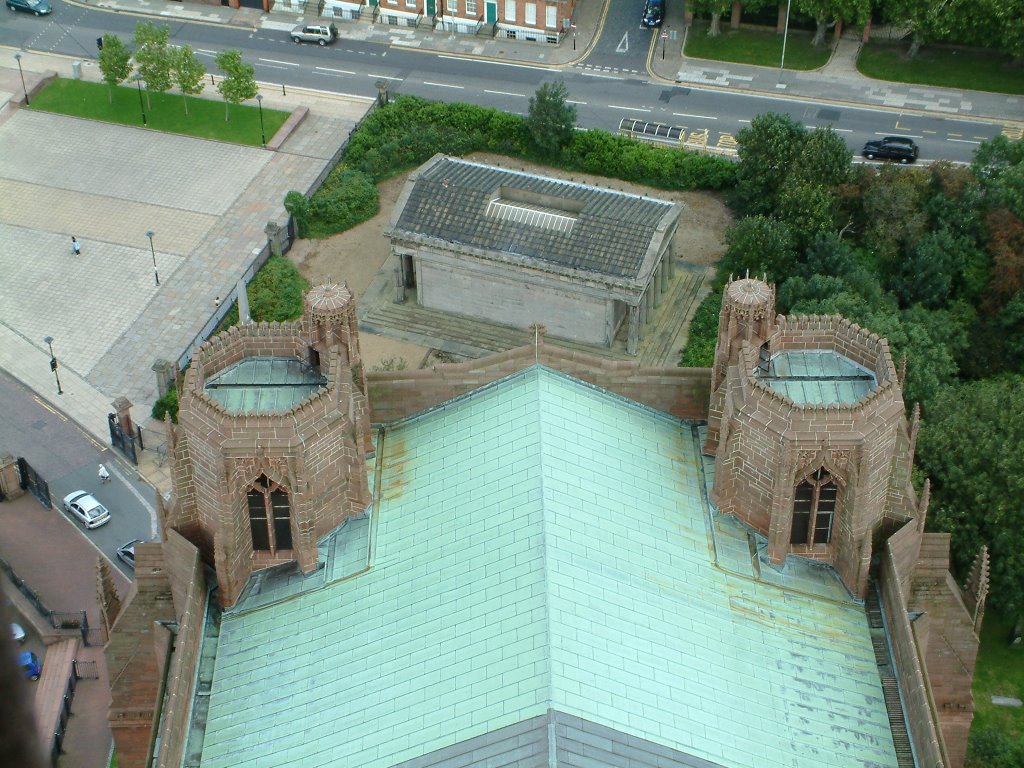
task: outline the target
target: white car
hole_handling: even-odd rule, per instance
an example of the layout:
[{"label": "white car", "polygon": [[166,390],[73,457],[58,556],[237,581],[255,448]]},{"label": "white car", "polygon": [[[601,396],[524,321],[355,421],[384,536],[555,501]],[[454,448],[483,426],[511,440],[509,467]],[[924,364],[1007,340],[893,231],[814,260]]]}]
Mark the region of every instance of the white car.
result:
[{"label": "white car", "polygon": [[10,627],[11,635],[14,642],[19,645],[25,642],[26,636],[25,630],[18,624],[11,622]]},{"label": "white car", "polygon": [[66,496],[63,502],[64,509],[80,520],[87,529],[94,529],[107,523],[110,519],[110,512],[89,493],[83,490],[78,490]]}]

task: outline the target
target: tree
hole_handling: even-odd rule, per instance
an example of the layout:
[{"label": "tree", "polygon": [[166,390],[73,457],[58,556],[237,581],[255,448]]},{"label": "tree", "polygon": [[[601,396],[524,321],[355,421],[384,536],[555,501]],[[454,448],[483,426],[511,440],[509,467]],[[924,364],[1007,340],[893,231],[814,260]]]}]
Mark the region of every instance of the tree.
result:
[{"label": "tree", "polygon": [[831,191],[825,187],[791,176],[783,185],[779,193],[776,208],[776,217],[789,227],[796,249],[801,252],[819,236],[835,230],[835,217],[836,205]]},{"label": "tree", "polygon": [[990,208],[1004,207],[1011,211],[1019,218],[1024,218],[1024,139],[1011,140],[1002,135],[981,144],[976,152],[971,168],[985,190]]},{"label": "tree", "polygon": [[927,179],[917,174],[903,173],[898,169],[887,167],[877,174],[864,189],[861,199],[862,239],[864,245],[875,252],[882,263],[883,271],[903,252],[911,249],[927,230],[929,222],[922,205]]},{"label": "tree", "polygon": [[923,235],[911,252],[897,263],[888,282],[888,287],[896,296],[902,306],[917,304],[933,309],[943,308],[954,295],[964,296],[969,299],[976,299],[980,294],[980,289],[987,274],[987,258],[970,239],[953,234],[945,227]]},{"label": "tree", "polygon": [[991,314],[995,313],[1024,288],[1024,222],[1007,209],[999,209],[989,214],[986,219],[989,234],[988,249],[993,261],[989,290],[985,298],[985,309]]},{"label": "tree", "polygon": [[147,22],[139,22],[136,27],[134,35],[136,65],[139,73],[146,82],[148,104],[150,91],[163,92],[169,90],[172,84],[171,69],[173,60],[169,54],[169,27],[160,26]]},{"label": "tree", "polygon": [[121,39],[114,34],[103,34],[103,46],[99,54],[98,62],[104,80],[108,85],[108,100],[112,103],[113,88],[117,86],[128,78],[132,71],[131,54]]},{"label": "tree", "polygon": [[743,276],[748,273],[758,276],[766,274],[769,282],[782,282],[794,272],[796,253],[792,235],[787,225],[774,218],[758,215],[739,219],[726,234],[727,249],[718,266],[718,273],[721,280],[730,275]]},{"label": "tree", "polygon": [[172,76],[175,83],[182,94],[186,116],[188,114],[187,96],[192,95],[197,95],[203,91],[205,84],[206,69],[195,54],[192,48],[186,45],[174,51],[171,56],[172,62]]},{"label": "tree", "polygon": [[734,194],[736,203],[742,212],[750,214],[770,214],[775,208],[777,194],[788,174],[792,163],[802,150],[806,135],[806,129],[787,115],[774,113],[764,113],[754,118],[750,125],[737,133],[739,164],[737,171],[737,184]]},{"label": "tree", "polygon": [[217,54],[214,61],[218,67],[225,75],[217,85],[217,89],[225,100],[225,122],[229,119],[229,104],[238,104],[244,101],[255,97],[258,91],[255,79],[255,71],[253,66],[245,63],[242,59],[242,52],[234,49],[228,49]]},{"label": "tree", "polygon": [[870,0],[797,0],[797,6],[800,10],[815,19],[816,25],[816,31],[812,41],[813,47],[819,47],[824,44],[826,31],[842,20],[859,23],[865,23],[871,15],[871,5]]},{"label": "tree", "polygon": [[706,14],[710,15],[710,22],[707,35],[711,37],[716,37],[720,35],[720,19],[722,15],[729,12],[732,5],[732,0],[690,0],[687,10],[692,11],[695,16]]},{"label": "tree", "polygon": [[820,186],[833,187],[850,181],[853,155],[843,139],[831,127],[816,128],[809,133],[793,161],[790,173],[800,179]]},{"label": "tree", "polygon": [[550,156],[556,155],[571,141],[575,128],[577,115],[575,106],[567,104],[568,90],[563,80],[555,83],[544,83],[530,99],[527,120],[528,127],[534,142],[543,153]]},{"label": "tree", "polygon": [[1024,508],[1020,501],[1020,489],[1024,487],[1024,376],[1001,377],[942,388],[928,408],[923,410],[924,419],[917,450],[919,464],[932,479],[933,493],[928,527],[952,533],[952,555],[958,573],[965,574],[980,545],[988,545],[991,558],[989,606],[1007,616],[1019,615],[1024,609]]},{"label": "tree", "polygon": [[913,58],[924,43],[942,39],[948,36],[955,15],[953,11],[958,0],[887,0],[885,7],[886,18],[889,23],[909,26],[911,33],[911,43],[908,53],[908,58]]}]

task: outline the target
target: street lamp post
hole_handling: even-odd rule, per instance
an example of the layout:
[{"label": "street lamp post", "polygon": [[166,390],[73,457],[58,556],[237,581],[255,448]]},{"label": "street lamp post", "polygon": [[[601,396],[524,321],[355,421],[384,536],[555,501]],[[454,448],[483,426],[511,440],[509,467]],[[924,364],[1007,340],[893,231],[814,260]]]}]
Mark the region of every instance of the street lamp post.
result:
[{"label": "street lamp post", "polygon": [[48,346],[50,357],[50,367],[55,376],[59,396],[63,394],[58,372],[58,362],[54,355],[52,347],[53,337],[51,336],[44,337],[44,341]]},{"label": "street lamp post", "polygon": [[25,102],[26,106],[30,105],[29,95],[28,95],[22,68],[21,63],[22,54],[16,53],[14,56],[17,62],[22,84],[25,97]]},{"label": "street lamp post", "polygon": [[266,146],[266,142],[264,124],[262,113],[262,107],[261,105],[263,97],[262,94],[257,93],[256,97],[259,109],[259,114],[261,129],[261,140],[264,147]]},{"label": "street lamp post", "polygon": [[145,233],[149,241],[153,263],[155,285],[159,286],[160,284],[155,256],[155,252],[153,244],[153,238],[155,233],[151,230]]},{"label": "street lamp post", "polygon": [[781,81],[783,75],[785,55],[788,33],[788,28],[790,13],[791,0],[787,0],[785,24],[784,25],[784,36],[781,57],[779,79]]},{"label": "street lamp post", "polygon": [[141,85],[142,77],[140,73],[135,73],[133,78],[137,84],[139,97],[141,115],[144,127],[147,126],[147,120],[141,89]]}]

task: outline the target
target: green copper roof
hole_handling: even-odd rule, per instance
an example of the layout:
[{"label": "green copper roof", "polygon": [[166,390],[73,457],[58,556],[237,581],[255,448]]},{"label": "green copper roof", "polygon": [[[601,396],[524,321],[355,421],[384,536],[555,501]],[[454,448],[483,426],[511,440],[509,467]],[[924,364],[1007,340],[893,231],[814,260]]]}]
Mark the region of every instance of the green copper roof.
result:
[{"label": "green copper roof", "polygon": [[874,374],[845,357],[832,351],[801,351],[782,351],[772,357],[768,373],[759,372],[757,377],[772,388],[799,404],[854,404],[875,388],[877,383]]},{"label": "green copper roof", "polygon": [[792,561],[766,578],[754,572],[745,529],[706,507],[698,436],[692,427],[538,366],[392,427],[383,439],[380,507],[373,520],[351,521],[325,540],[322,569],[307,577],[266,577],[222,618],[202,759],[209,768],[295,768],[313,765],[384,768],[555,709],[727,767],[782,765],[803,768],[897,765],[865,616],[826,569]]},{"label": "green copper roof", "polygon": [[245,359],[207,379],[204,387],[205,391],[228,410],[237,413],[279,413],[288,411],[322,387],[326,386],[326,379],[299,358],[277,357],[256,357]]}]

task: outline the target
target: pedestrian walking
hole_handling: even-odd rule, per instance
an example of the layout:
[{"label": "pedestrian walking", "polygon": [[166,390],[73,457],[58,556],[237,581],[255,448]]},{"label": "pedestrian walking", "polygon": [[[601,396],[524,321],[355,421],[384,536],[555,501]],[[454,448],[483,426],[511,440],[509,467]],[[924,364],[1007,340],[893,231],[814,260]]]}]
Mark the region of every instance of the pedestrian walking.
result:
[{"label": "pedestrian walking", "polygon": [[71,247],[74,255],[80,255],[81,251],[81,246],[74,236],[71,237],[72,243]]},{"label": "pedestrian walking", "polygon": [[106,483],[110,481],[110,475],[108,471],[103,464],[99,464],[98,475],[100,483]]}]

